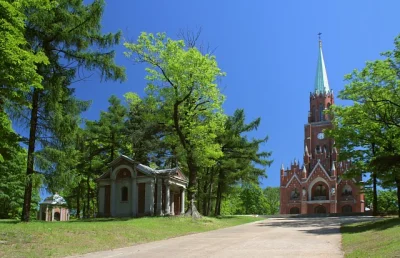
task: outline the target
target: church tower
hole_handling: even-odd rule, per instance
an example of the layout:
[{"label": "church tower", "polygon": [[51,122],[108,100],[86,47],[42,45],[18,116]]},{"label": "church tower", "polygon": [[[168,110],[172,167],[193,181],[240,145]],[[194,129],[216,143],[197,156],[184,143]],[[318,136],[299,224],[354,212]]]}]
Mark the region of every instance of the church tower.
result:
[{"label": "church tower", "polygon": [[325,112],[334,104],[334,96],[333,92],[330,88],[324,59],[322,49],[322,42],[319,38],[319,46],[317,66],[315,81],[313,90],[310,94],[309,103],[309,109],[307,123],[304,127],[304,146],[303,165],[300,165],[295,159],[286,170],[283,164],[280,173],[281,178],[280,195],[280,214],[287,214],[341,213],[356,212],[364,212],[364,197],[359,188],[356,179],[344,179],[342,176],[350,166],[350,162],[346,161],[339,161],[339,154],[334,144],[334,140],[325,135],[324,130],[333,128],[330,115]]},{"label": "church tower", "polygon": [[314,91],[310,93],[310,104],[308,116],[308,122],[305,126],[304,143],[305,148],[304,157],[304,165],[309,172],[315,165],[319,161],[328,172],[330,170],[337,157],[333,157],[333,139],[330,139],[325,136],[324,130],[332,128],[331,118],[325,112],[334,102],[334,95],[332,90],[330,89],[322,50],[322,43],[319,39],[319,46],[317,68],[314,87]]}]

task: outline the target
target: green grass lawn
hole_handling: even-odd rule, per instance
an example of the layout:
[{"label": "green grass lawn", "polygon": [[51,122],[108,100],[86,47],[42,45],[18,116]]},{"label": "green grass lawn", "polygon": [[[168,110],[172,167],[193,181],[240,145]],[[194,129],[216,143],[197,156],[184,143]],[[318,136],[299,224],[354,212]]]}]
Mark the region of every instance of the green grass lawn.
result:
[{"label": "green grass lawn", "polygon": [[40,222],[22,223],[15,221],[8,220],[0,221],[0,257],[44,257],[48,256],[55,257],[86,253],[95,251],[112,249],[131,245],[141,243],[165,239],[173,237],[223,228],[260,220],[261,218],[250,217],[246,216],[214,218],[203,217],[202,219],[196,220],[190,218],[178,217],[153,217],[130,219],[99,219],[84,221],[54,222]]},{"label": "green grass lawn", "polygon": [[343,225],[341,229],[342,235],[342,244],[346,257],[400,257],[400,218],[394,218],[392,219],[387,219],[369,222],[360,223],[345,225]]}]

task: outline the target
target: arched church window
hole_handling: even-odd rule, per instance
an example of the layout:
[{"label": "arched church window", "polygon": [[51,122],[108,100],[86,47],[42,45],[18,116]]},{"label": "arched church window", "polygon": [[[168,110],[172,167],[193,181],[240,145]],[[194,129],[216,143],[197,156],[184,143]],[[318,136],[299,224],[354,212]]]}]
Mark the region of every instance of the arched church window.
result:
[{"label": "arched church window", "polygon": [[128,188],[126,187],[122,187],[121,190],[121,201],[128,201]]},{"label": "arched church window", "polygon": [[322,102],[319,106],[319,111],[320,121],[324,121],[325,120],[324,117],[324,108]]},{"label": "arched church window", "polygon": [[316,148],[316,152],[319,153],[321,152],[321,148],[320,145],[317,145]]},{"label": "arched church window", "polygon": [[342,196],[351,196],[352,194],[352,189],[350,185],[345,185],[343,188],[342,192]]},{"label": "arched church window", "polygon": [[296,187],[291,193],[290,199],[293,200],[299,199],[299,195],[300,196],[298,191]]},{"label": "arched church window", "polygon": [[319,185],[318,185],[314,188],[313,197],[314,195],[314,200],[325,200],[327,195],[327,191],[325,186],[321,184]]}]

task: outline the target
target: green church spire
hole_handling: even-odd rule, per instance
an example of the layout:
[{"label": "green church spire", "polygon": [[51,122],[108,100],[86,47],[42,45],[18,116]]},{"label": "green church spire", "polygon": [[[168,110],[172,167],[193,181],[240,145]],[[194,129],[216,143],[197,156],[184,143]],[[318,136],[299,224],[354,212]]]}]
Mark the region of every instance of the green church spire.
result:
[{"label": "green church spire", "polygon": [[315,86],[314,93],[317,94],[325,94],[329,92],[330,91],[327,74],[322,50],[322,42],[320,38],[319,41],[319,51],[317,67],[317,71],[315,81]]}]

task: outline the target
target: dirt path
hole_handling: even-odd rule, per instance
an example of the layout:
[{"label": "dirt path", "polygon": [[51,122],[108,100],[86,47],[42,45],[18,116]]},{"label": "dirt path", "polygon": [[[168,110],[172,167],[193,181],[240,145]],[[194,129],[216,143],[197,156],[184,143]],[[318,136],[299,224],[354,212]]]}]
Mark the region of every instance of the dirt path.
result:
[{"label": "dirt path", "polygon": [[367,220],[370,218],[355,218],[351,217],[343,218],[330,218],[322,217],[320,218],[273,218],[257,222],[219,230],[185,236],[112,250],[87,254],[78,257],[152,257],[267,257],[343,257],[341,246],[341,237],[339,231],[340,223]]}]

